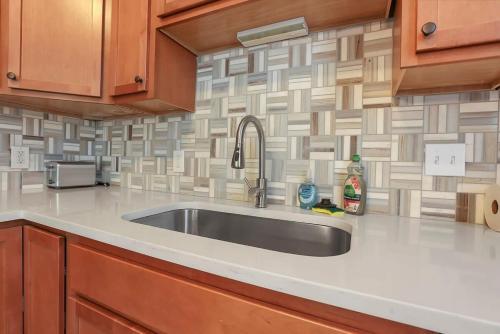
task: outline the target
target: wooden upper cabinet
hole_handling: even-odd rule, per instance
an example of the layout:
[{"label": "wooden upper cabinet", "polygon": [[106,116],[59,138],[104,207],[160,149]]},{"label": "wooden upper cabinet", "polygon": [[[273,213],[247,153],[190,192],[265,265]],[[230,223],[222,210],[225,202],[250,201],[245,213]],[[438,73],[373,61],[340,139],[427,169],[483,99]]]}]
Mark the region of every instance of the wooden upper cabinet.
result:
[{"label": "wooden upper cabinet", "polygon": [[214,0],[162,0],[163,4],[160,9],[160,12],[158,16],[163,16],[172,15],[182,11],[188,10],[193,8],[199,6],[216,1]]},{"label": "wooden upper cabinet", "polygon": [[147,71],[149,44],[149,24],[150,0],[113,0],[112,16],[111,53],[110,66],[113,67],[112,74],[110,80],[111,87],[110,91],[111,95],[121,95],[145,91],[147,87]]},{"label": "wooden upper cabinet", "polygon": [[417,5],[417,48],[417,52],[422,52],[434,50],[438,50],[496,42],[500,41],[500,0],[483,0],[479,1],[461,0],[418,0]]},{"label": "wooden upper cabinet", "polygon": [[12,228],[0,229],[0,334],[20,334],[23,332],[22,325],[22,227],[10,227]]},{"label": "wooden upper cabinet", "polygon": [[9,32],[8,85],[12,88],[90,96],[101,96],[101,78],[103,22],[103,0],[9,0]]},{"label": "wooden upper cabinet", "polygon": [[64,334],[64,295],[65,279],[64,270],[65,261],[64,238],[55,234],[30,226],[24,226],[24,289],[25,297],[24,334]]},{"label": "wooden upper cabinet", "polygon": [[393,93],[400,95],[428,94],[474,90],[493,89],[500,84],[500,16],[500,0],[492,0],[471,1],[465,0],[405,0],[396,2],[393,35]]}]

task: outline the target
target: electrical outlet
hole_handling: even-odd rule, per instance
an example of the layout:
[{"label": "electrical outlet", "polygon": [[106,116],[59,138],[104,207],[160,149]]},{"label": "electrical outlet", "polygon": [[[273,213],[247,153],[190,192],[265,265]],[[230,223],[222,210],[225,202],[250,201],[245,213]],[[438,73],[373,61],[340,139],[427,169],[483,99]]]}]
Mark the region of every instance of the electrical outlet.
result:
[{"label": "electrical outlet", "polygon": [[180,150],[178,150],[173,152],[173,171],[179,173],[183,173],[184,171],[184,151]]},{"label": "electrical outlet", "polygon": [[425,175],[440,176],[465,176],[465,144],[427,144],[425,147]]},{"label": "electrical outlet", "polygon": [[11,168],[16,169],[28,169],[29,167],[29,147],[17,147],[13,146],[12,148],[11,146]]}]

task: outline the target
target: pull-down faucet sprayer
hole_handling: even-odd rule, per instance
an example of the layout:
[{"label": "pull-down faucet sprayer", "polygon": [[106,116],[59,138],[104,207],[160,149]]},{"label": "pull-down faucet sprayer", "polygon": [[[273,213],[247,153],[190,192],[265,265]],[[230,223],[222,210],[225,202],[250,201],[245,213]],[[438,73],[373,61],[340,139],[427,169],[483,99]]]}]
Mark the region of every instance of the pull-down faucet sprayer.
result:
[{"label": "pull-down faucet sprayer", "polygon": [[259,145],[259,175],[256,181],[256,186],[251,185],[248,179],[245,176],[245,181],[249,188],[249,193],[255,193],[256,198],[255,201],[255,207],[262,208],[266,207],[267,201],[267,181],[265,177],[265,138],[264,131],[260,122],[255,116],[247,115],[241,121],[237,129],[236,142],[233,154],[231,166],[236,169],[241,169],[245,168],[244,149],[244,137],[245,131],[249,123],[253,123],[257,130]]}]

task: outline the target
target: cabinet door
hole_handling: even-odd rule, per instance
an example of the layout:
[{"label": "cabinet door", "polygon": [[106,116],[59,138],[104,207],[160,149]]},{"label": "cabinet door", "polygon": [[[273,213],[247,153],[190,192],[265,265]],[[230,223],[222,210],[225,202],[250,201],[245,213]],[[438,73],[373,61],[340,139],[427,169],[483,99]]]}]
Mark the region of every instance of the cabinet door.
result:
[{"label": "cabinet door", "polygon": [[24,289],[25,297],[24,334],[64,334],[64,289],[65,285],[64,280],[64,265],[65,261],[64,250],[64,238],[60,236],[29,226],[24,226]]},{"label": "cabinet door", "polygon": [[0,229],[0,334],[22,334],[22,227],[11,227],[13,228]]},{"label": "cabinet door", "polygon": [[172,15],[179,12],[191,9],[192,8],[203,5],[207,3],[213,2],[215,0],[163,0],[164,4],[162,12],[161,11],[160,16],[165,16]]},{"label": "cabinet door", "polygon": [[103,0],[9,0],[9,50],[8,69],[9,87],[13,88],[22,89],[90,96],[101,96],[101,73],[103,22]]},{"label": "cabinet door", "polygon": [[147,86],[147,73],[148,53],[150,0],[113,0],[112,17],[112,36],[111,45],[112,59],[111,64],[112,68],[111,89],[112,95],[121,95],[145,91]]},{"label": "cabinet door", "polygon": [[81,299],[68,298],[68,334],[148,334],[152,332],[146,330],[96,305]]},{"label": "cabinet door", "polygon": [[[479,1],[463,0],[417,0],[417,52],[445,49],[496,42],[500,41],[500,0],[483,0]],[[426,23],[427,27],[426,36],[423,28]],[[433,22],[436,26],[431,26]]]}]

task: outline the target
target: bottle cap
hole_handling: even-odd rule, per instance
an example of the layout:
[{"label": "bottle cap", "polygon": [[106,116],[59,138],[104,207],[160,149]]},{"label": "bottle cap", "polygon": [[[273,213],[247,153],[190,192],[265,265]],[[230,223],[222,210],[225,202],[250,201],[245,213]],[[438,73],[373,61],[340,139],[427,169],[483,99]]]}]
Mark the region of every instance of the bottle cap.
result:
[{"label": "bottle cap", "polygon": [[352,157],[352,161],[355,162],[359,162],[361,159],[359,154],[354,154]]}]

